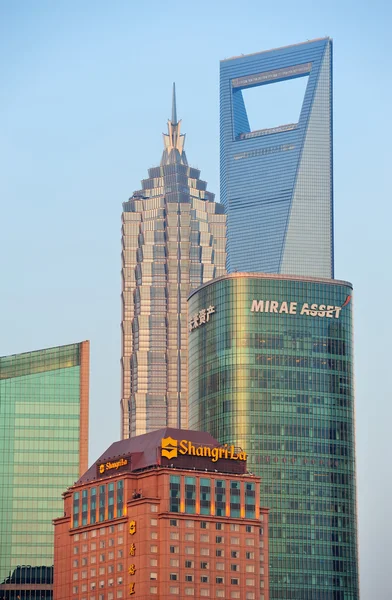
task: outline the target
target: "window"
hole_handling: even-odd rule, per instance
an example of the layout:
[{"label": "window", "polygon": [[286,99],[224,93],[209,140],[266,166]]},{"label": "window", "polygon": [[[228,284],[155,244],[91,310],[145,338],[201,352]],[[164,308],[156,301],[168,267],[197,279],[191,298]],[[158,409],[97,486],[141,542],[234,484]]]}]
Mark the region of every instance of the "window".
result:
[{"label": "window", "polygon": [[253,565],[246,565],[246,572],[253,573],[255,572],[255,566]]},{"label": "window", "polygon": [[255,545],[255,541],[254,538],[246,538],[245,542],[247,546],[253,546]]},{"label": "window", "polygon": [[157,566],[158,564],[158,563],[157,559],[150,559],[150,566]]},{"label": "window", "polygon": [[240,597],[240,592],[236,591],[232,591],[230,597],[233,599],[239,599]]},{"label": "window", "polygon": [[196,512],[196,477],[185,477],[185,512],[192,515]]},{"label": "window", "polygon": [[[117,481],[117,499],[116,512],[116,516],[119,517],[123,516],[124,496],[124,483],[121,479],[120,481]],[[120,531],[119,527],[118,530]]]},{"label": "window", "polygon": [[123,565],[122,563],[118,563],[117,566],[117,571],[120,572],[123,570]]},{"label": "window", "polygon": [[99,570],[99,575],[104,575],[105,573],[105,567],[100,567]]},{"label": "window", "polygon": [[170,522],[170,526],[172,526],[177,527],[178,525],[178,520],[176,519],[171,519]]},{"label": "window", "polygon": [[170,553],[178,553],[179,551],[179,547],[177,546],[172,545],[171,547],[170,545]]},{"label": "window", "polygon": [[208,562],[201,562],[200,564],[200,568],[203,569],[208,569],[209,567],[209,566]]},{"label": "window", "polygon": [[157,580],[157,572],[150,572],[150,580]]},{"label": "window", "polygon": [[254,552],[246,552],[246,559],[254,559]]},{"label": "window", "polygon": [[234,580],[232,577],[231,581],[231,585],[238,585],[239,583],[239,579],[235,578]]},{"label": "window", "polygon": [[230,516],[236,518],[240,517],[240,481],[230,481]]},{"label": "window", "polygon": [[238,532],[240,528],[239,525],[240,524],[231,524],[230,527],[230,531],[234,531]]},{"label": "window", "polygon": [[237,564],[231,564],[231,571],[239,571],[239,565]]},{"label": "window", "polygon": [[185,549],[185,554],[194,554],[194,547],[190,547],[186,546]]},{"label": "window", "polygon": [[224,550],[220,549],[217,549],[216,552],[216,557],[224,557]]},{"label": "window", "polygon": [[247,525],[246,528],[246,532],[249,533],[253,533],[254,531],[254,527],[249,525]]},{"label": "window", "polygon": [[222,536],[216,536],[216,543],[219,544],[224,542],[224,537]]},{"label": "window", "polygon": [[79,526],[79,508],[80,496],[79,492],[75,492],[73,495],[73,526],[74,528]]},{"label": "window", "polygon": [[153,553],[157,553],[158,551],[158,546],[154,545],[151,545],[150,548],[150,552]]},{"label": "window", "polygon": [[216,584],[223,584],[224,582],[224,577],[216,577]]},{"label": "window", "polygon": [[194,534],[192,533],[189,533],[185,534],[185,541],[194,541]]},{"label": "window", "polygon": [[123,596],[123,591],[121,590],[117,590],[117,598],[122,598]]},{"label": "window", "polygon": [[255,580],[253,579],[246,579],[246,585],[249,586],[254,586],[255,584]]},{"label": "window", "polygon": [[78,586],[73,586],[73,594],[77,594],[78,592]]},{"label": "window", "polygon": [[170,559],[170,566],[173,567],[179,567],[179,559]]},{"label": "window", "polygon": [[223,523],[219,522],[218,521],[215,525],[216,530],[223,530],[224,528]]},{"label": "window", "polygon": [[92,542],[90,546],[90,550],[93,551],[95,551],[97,546],[96,542]]},{"label": "window", "polygon": [[73,559],[73,567],[77,567],[79,566],[79,562],[76,558],[74,561]]},{"label": "window", "polygon": [[211,514],[211,479],[201,478],[200,481],[200,513],[206,515]]},{"label": "window", "polygon": [[226,500],[225,481],[221,480],[215,480],[215,510],[217,516],[226,516]]},{"label": "window", "polygon": [[178,580],[178,574],[176,573],[170,573],[170,579],[171,581],[175,581]]},{"label": "window", "polygon": [[73,573],[73,581],[77,581],[79,577],[78,572],[74,572],[76,573]]},{"label": "window", "polygon": [[158,520],[154,518],[151,518],[150,521],[151,526],[157,526],[158,524]]},{"label": "window", "polygon": [[193,588],[186,587],[185,590],[185,595],[193,596],[194,594],[194,588],[192,587]]},{"label": "window", "polygon": [[193,575],[189,574],[185,574],[185,581],[188,582],[193,582],[194,578],[193,580]]},{"label": "window", "polygon": [[170,593],[173,594],[179,594],[179,587],[174,587],[172,585],[169,589]]},{"label": "window", "polygon": [[209,524],[205,521],[201,521],[200,524],[200,528],[204,529],[208,529]]},{"label": "window", "polygon": [[194,528],[194,521],[192,520],[186,520],[185,523],[185,527],[188,528]]},{"label": "window", "polygon": [[170,496],[170,512],[179,512],[180,502],[180,486],[181,480],[180,476],[174,475],[170,475],[170,486],[169,490]]},{"label": "window", "polygon": [[209,556],[209,552],[210,554],[209,548],[201,548],[200,550],[200,554],[204,556]]},{"label": "window", "polygon": [[203,542],[209,542],[209,535],[205,534],[201,534],[200,537],[200,541]]},{"label": "window", "polygon": [[[106,492],[106,487],[105,485],[101,485],[100,487],[99,485],[99,522],[101,522],[105,520],[105,514]],[[100,532],[101,536],[102,535],[104,531],[103,527]]]},{"label": "window", "polygon": [[246,600],[254,600],[255,598],[255,593],[253,592],[246,592]]},{"label": "window", "polygon": [[222,562],[217,562],[216,565],[216,569],[219,570],[224,570],[224,563]]},{"label": "window", "polygon": [[151,586],[150,589],[150,593],[153,594],[157,594],[158,592],[158,588],[155,586]]},{"label": "window", "polygon": [[194,561],[192,561],[186,560],[185,563],[185,567],[188,568],[194,568]]},{"label": "window", "polygon": [[150,506],[150,511],[155,513],[158,512],[158,506],[154,504],[153,504],[151,505]]},{"label": "window", "polygon": [[158,539],[158,533],[153,531],[151,533],[151,539]]},{"label": "window", "polygon": [[231,557],[234,558],[239,558],[239,551],[231,551]]},{"label": "window", "polygon": [[210,594],[209,589],[201,588],[200,593],[200,595],[204,597],[208,597]]},{"label": "window", "polygon": [[99,544],[99,547],[102,548],[100,549],[105,548],[105,544],[106,544],[105,540],[101,540]]},{"label": "window", "polygon": [[94,555],[93,554],[90,558],[90,564],[95,564],[96,562],[96,556]]},{"label": "window", "polygon": [[207,576],[200,576],[202,577],[200,579],[202,583],[208,583],[209,579],[209,577]]},{"label": "window", "polygon": [[74,554],[75,555],[79,553],[79,548],[78,546],[74,546],[73,552]]},{"label": "window", "polygon": [[104,554],[100,554],[99,557],[100,562],[104,562],[105,560],[105,554],[103,553]]},{"label": "window", "polygon": [[223,590],[216,590],[216,597],[224,597],[225,595],[225,591]]},{"label": "window", "polygon": [[[255,510],[256,498],[255,483],[245,483],[245,518],[255,518]],[[253,532],[253,526],[252,529]]]}]

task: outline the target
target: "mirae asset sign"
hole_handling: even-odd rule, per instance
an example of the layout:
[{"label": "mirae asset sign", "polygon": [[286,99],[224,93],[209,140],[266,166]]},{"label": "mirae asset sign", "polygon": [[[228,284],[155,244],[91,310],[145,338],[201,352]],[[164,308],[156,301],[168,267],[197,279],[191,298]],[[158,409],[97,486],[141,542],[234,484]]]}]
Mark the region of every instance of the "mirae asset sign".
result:
[{"label": "mirae asset sign", "polygon": [[253,300],[250,308],[251,312],[276,313],[294,315],[304,315],[312,317],[323,317],[339,319],[342,308],[348,305],[352,297],[348,295],[345,301],[341,306],[313,303],[302,303],[287,301],[280,302],[272,300]]}]

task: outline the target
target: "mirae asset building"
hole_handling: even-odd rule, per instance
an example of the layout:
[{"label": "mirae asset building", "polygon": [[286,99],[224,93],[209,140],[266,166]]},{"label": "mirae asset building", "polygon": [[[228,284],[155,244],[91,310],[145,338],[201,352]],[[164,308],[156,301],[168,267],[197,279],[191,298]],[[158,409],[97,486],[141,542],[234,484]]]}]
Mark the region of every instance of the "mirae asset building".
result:
[{"label": "mirae asset building", "polygon": [[[190,428],[207,431],[221,442],[232,438],[249,455],[248,462],[251,471],[262,477],[260,486],[262,502],[270,507],[270,597],[291,600],[356,600],[359,596],[358,581],[357,526],[354,415],[352,287],[348,282],[308,277],[251,273],[233,273],[205,284],[189,296],[189,406]],[[209,306],[215,307],[210,320],[196,328],[191,325],[201,310]]]},{"label": "mirae asset building", "polygon": [[268,508],[260,508],[260,478],[248,472],[246,452],[232,444],[220,444],[208,433],[166,428],[114,443],[64,495],[64,516],[55,520],[55,572],[54,591],[56,600],[115,600],[129,597],[159,600],[186,596],[246,600],[269,600]]}]

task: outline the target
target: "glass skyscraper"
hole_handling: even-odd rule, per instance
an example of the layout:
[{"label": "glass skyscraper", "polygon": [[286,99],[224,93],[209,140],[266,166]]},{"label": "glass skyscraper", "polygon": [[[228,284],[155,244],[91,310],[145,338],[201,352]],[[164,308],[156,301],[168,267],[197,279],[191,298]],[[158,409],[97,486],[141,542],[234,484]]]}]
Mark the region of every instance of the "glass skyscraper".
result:
[{"label": "glass skyscraper", "polygon": [[[233,58],[221,61],[220,74],[221,195],[221,200],[225,207],[228,219],[227,267],[229,272],[240,271],[291,274],[329,278],[334,277],[333,232],[332,112],[332,40],[325,38],[263,52]],[[308,80],[298,123],[280,123],[278,127],[251,130],[243,95],[244,90],[290,80],[306,76]],[[286,102],[291,103],[289,93]]]},{"label": "glass skyscraper", "polygon": [[[352,305],[352,285],[346,282],[305,277],[242,273],[233,273],[208,283],[191,293],[189,300],[189,428],[207,431],[223,444],[235,440],[248,454],[248,467],[261,478],[261,501],[270,508],[269,528],[270,560],[270,600],[359,600],[358,575],[356,484],[355,458]],[[209,320],[200,321],[205,311],[210,313]]]},{"label": "glass skyscraper", "polygon": [[88,468],[89,341],[0,358],[0,598],[8,600],[31,600],[52,597],[54,538],[52,521],[63,508],[62,492]]},{"label": "glass skyscraper", "polygon": [[141,434],[164,427],[187,428],[187,348],[188,342],[187,319],[187,295],[201,284],[225,273],[226,251],[226,218],[222,205],[214,202],[214,194],[207,191],[207,184],[200,179],[200,171],[189,166],[184,151],[184,137],[176,113],[175,90],[173,86],[172,118],[168,122],[168,132],[164,137],[164,152],[159,166],[149,169],[148,178],[142,181],[142,189],[135,192],[131,198],[123,204],[122,229],[122,434],[124,438]]}]

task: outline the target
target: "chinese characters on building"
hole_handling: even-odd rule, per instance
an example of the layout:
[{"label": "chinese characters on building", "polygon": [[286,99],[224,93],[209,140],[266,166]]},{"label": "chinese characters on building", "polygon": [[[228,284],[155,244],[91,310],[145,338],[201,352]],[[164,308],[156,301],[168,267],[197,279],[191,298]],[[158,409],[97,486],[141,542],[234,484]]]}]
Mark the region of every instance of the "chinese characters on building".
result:
[{"label": "chinese characters on building", "polygon": [[215,306],[210,305],[207,309],[202,309],[197,313],[190,318],[189,323],[189,331],[192,331],[202,325],[210,321],[210,315],[215,314]]},{"label": "chinese characters on building", "polygon": [[[129,534],[133,536],[136,532],[136,521],[132,520],[129,524]],[[134,576],[136,572],[136,567],[135,563],[131,563],[128,568],[128,573],[130,576]],[[129,550],[129,555],[133,557],[136,555],[136,547],[135,543],[132,543]],[[135,595],[135,582],[131,581],[129,585],[129,595]]]}]

